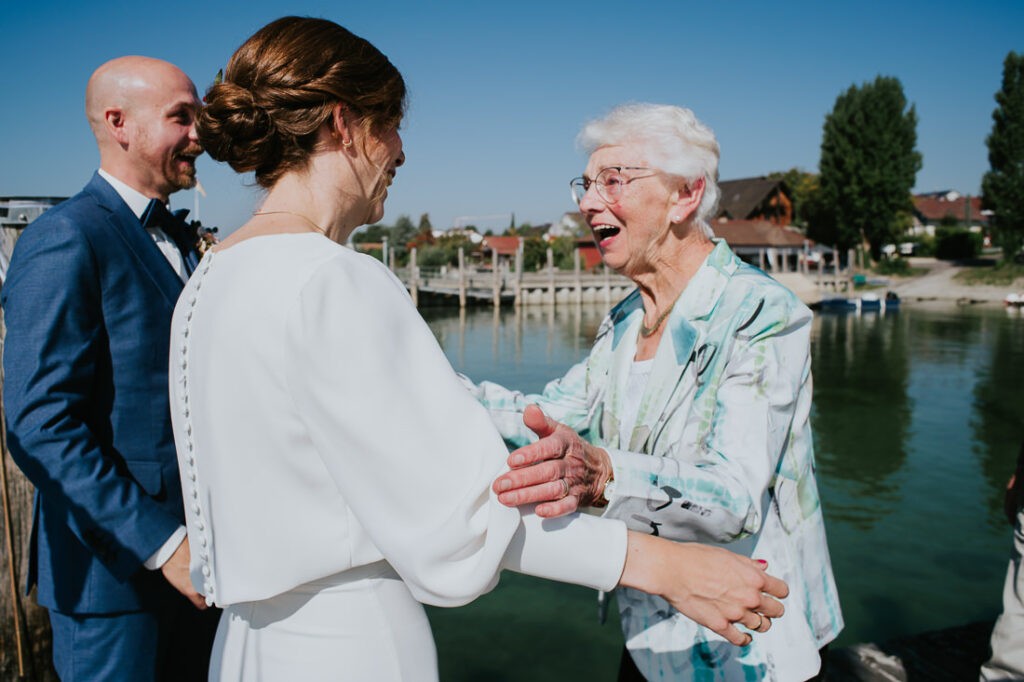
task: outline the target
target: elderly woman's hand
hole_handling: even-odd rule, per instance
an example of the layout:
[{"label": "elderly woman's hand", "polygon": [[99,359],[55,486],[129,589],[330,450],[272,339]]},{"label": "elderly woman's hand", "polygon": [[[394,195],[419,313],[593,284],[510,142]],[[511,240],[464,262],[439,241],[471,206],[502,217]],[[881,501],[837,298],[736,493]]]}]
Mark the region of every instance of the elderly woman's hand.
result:
[{"label": "elderly woman's hand", "polygon": [[592,506],[603,498],[603,489],[612,471],[610,459],[606,451],[586,442],[572,429],[547,417],[537,405],[529,405],[523,415],[524,424],[538,435],[540,440],[511,452],[508,461],[511,471],[497,478],[492,487],[501,502],[508,506],[541,503],[536,508],[537,516],[556,517],[576,511],[579,506]]}]

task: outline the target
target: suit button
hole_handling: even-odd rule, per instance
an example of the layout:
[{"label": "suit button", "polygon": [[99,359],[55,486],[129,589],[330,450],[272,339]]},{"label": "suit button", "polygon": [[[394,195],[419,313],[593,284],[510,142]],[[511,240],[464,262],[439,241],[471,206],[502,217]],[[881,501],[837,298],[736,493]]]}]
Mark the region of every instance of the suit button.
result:
[{"label": "suit button", "polygon": [[205,565],[202,568],[202,572],[204,576],[209,577],[211,574],[211,570],[209,566]]},{"label": "suit button", "polygon": [[192,510],[197,516],[200,515],[200,508],[198,504],[193,504],[192,506]]}]

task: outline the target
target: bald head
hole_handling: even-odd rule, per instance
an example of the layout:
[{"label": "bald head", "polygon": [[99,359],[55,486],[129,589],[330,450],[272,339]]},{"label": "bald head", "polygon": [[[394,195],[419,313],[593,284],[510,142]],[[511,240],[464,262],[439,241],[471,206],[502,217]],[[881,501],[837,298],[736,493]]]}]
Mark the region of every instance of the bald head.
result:
[{"label": "bald head", "polygon": [[100,150],[102,168],[139,191],[152,197],[165,199],[171,192],[195,185],[195,159],[202,151],[195,136],[194,123],[199,104],[194,85],[180,69],[166,61],[140,56],[125,56],[106,62],[92,74],[86,89],[86,114]]},{"label": "bald head", "polygon": [[108,61],[95,70],[89,80],[86,91],[86,114],[90,124],[98,139],[104,123],[104,111],[110,108],[130,110],[154,96],[162,88],[168,85],[187,83],[186,88],[194,90],[191,81],[179,68],[163,60],[140,56],[125,56]]}]

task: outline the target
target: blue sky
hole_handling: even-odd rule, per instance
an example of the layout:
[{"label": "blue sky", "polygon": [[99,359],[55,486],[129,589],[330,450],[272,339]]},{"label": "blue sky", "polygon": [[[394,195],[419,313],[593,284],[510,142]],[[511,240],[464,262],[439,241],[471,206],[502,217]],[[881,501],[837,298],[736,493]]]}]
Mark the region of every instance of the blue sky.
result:
[{"label": "blue sky", "polygon": [[[833,1],[757,2],[742,0],[650,2],[556,0],[508,2],[274,2],[255,0],[243,3],[186,0],[163,4],[109,0],[99,3],[9,0],[0,5],[0,94],[0,195],[72,195],[87,181],[99,158],[83,114],[84,86],[91,72],[105,60],[126,54],[144,54],[178,63],[203,92],[236,47],[264,23],[288,13],[333,19],[377,45],[405,75],[412,96],[403,132],[407,161],[391,190],[384,222],[428,212],[435,227],[447,227],[461,217],[515,214],[517,222],[548,222],[573,209],[567,183],[586,163],[573,144],[581,124],[624,101],[650,101],[687,106],[715,130],[722,148],[721,179],[755,176],[792,167],[817,169],[823,120],[841,91],[881,74],[898,77],[918,114],[918,147],[925,160],[915,190],[955,189],[976,195],[988,164],[985,144],[1005,56],[1011,50],[1024,53],[1024,3],[1017,0],[962,2]],[[202,221],[229,231],[243,222],[261,196],[246,179],[203,156],[198,171],[209,196],[200,200]],[[182,192],[171,201],[177,207],[193,207],[193,192]],[[472,222],[502,227],[507,217]]]}]

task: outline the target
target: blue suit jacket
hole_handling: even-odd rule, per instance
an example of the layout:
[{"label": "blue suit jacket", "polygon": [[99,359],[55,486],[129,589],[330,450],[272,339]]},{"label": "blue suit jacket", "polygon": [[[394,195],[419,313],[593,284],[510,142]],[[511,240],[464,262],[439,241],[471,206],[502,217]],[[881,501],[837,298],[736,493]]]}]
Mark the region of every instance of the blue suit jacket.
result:
[{"label": "blue suit jacket", "polygon": [[[183,284],[128,206],[105,180],[96,174],[82,192],[48,211],[24,230],[16,245],[1,297],[7,329],[3,360],[5,374],[4,393],[10,453],[37,489],[28,584],[37,584],[39,604],[66,613],[105,613],[146,609],[162,576],[141,566],[183,522],[183,506],[170,421],[167,379],[170,319]],[[182,254],[194,265],[195,252]]]}]

